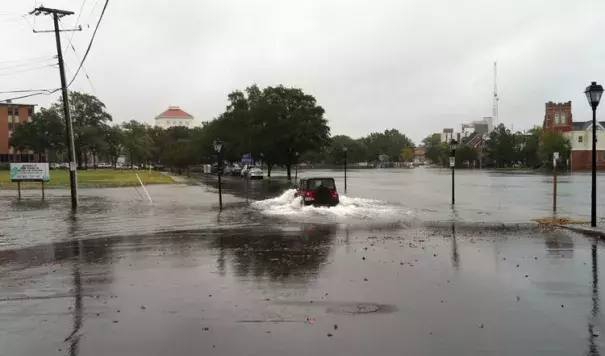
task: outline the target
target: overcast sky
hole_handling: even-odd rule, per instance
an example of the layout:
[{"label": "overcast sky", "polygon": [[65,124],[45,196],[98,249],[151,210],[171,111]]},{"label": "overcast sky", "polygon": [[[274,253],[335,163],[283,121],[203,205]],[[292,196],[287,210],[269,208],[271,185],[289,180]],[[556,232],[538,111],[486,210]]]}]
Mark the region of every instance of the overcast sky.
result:
[{"label": "overcast sky", "polygon": [[[179,0],[163,1],[133,0],[111,0],[84,68],[90,80],[81,72],[71,89],[92,93],[101,98],[117,123],[134,119],[152,124],[155,116],[171,105],[178,105],[201,121],[210,120],[224,110],[228,92],[256,83],[261,87],[280,84],[298,87],[315,96],[326,112],[333,133],[359,137],[371,132],[396,128],[418,143],[429,134],[451,126],[459,131],[460,124],[492,115],[493,61],[498,60],[500,107],[500,122],[519,130],[541,125],[546,101],[573,101],[574,121],[590,120],[590,111],[582,90],[593,80],[605,82],[605,0],[374,0],[366,1],[344,0]],[[52,66],[30,70],[53,62],[37,58],[56,55],[54,34],[34,34],[28,22],[19,16],[29,11],[37,4],[75,11],[76,15],[61,20],[66,28],[75,26],[83,0],[0,0],[0,91],[60,87],[58,68]],[[74,34],[73,43],[79,57],[72,51],[65,53],[69,80],[83,55],[105,0],[86,0],[79,21],[85,30]],[[51,17],[40,17],[28,19],[37,30],[52,29]],[[21,100],[46,106],[57,98],[57,94]],[[65,33],[61,36],[64,46],[72,34]],[[0,94],[1,101],[12,94]]]}]

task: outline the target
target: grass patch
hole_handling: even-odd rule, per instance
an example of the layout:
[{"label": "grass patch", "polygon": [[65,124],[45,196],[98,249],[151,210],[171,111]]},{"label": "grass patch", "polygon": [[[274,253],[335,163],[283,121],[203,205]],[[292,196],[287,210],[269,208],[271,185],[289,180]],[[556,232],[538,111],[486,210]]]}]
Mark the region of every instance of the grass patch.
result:
[{"label": "grass patch", "polygon": [[[156,171],[116,170],[84,170],[78,172],[78,187],[85,188],[96,188],[119,187],[139,186],[140,184],[136,176],[137,173],[145,185],[152,184],[171,184],[175,183],[172,178]],[[65,170],[52,170],[50,173],[50,182],[44,185],[48,188],[65,188],[69,187],[69,171]],[[8,171],[0,171],[0,189],[17,189],[17,183],[10,182],[10,176]],[[22,189],[41,189],[41,183],[24,183],[20,184]]]}]

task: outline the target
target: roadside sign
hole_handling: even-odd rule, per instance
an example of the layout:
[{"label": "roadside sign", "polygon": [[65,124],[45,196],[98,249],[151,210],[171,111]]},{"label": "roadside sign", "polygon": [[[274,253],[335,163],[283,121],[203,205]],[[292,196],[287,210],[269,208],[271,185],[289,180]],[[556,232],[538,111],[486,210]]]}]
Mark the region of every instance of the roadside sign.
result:
[{"label": "roadside sign", "polygon": [[242,159],[241,161],[243,165],[252,165],[254,162],[254,160],[251,154],[249,153],[247,154],[242,155]]},{"label": "roadside sign", "polygon": [[450,157],[449,161],[450,167],[453,167],[451,168],[455,167],[455,157]]},{"label": "roadside sign", "polygon": [[553,158],[554,160],[558,160],[559,158],[559,152],[554,152],[553,154]]},{"label": "roadside sign", "polygon": [[10,163],[10,177],[12,182],[23,182],[21,181],[30,182],[50,182],[49,167],[49,163]]}]

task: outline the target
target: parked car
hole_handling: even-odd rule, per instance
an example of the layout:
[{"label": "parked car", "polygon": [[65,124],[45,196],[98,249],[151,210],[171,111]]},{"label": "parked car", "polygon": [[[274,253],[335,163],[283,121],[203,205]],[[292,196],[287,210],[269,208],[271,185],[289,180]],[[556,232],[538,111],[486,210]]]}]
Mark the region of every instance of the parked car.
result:
[{"label": "parked car", "polygon": [[60,169],[60,165],[57,163],[51,163],[50,165],[50,169]]},{"label": "parked car", "polygon": [[301,205],[305,206],[309,205],[318,206],[335,206],[339,204],[339,198],[334,179],[322,177],[320,178],[304,178],[300,180],[295,196],[296,197],[302,197]]},{"label": "parked car", "polygon": [[248,179],[252,180],[257,179],[263,179],[264,175],[264,173],[262,169],[258,168],[250,168],[252,169],[248,170]]}]

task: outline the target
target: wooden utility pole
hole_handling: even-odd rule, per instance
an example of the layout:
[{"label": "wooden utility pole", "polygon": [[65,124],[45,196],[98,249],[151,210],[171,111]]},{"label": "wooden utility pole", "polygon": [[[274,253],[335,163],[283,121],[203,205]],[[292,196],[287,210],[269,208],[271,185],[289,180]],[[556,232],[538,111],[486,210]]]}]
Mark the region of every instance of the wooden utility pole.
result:
[{"label": "wooden utility pole", "polygon": [[[60,72],[61,85],[63,104],[64,115],[66,123],[66,136],[68,150],[71,194],[71,203],[72,209],[76,209],[78,204],[77,189],[77,175],[75,157],[75,152],[73,131],[72,122],[70,115],[68,94],[65,73],[61,44],[59,25],[59,18],[69,15],[73,15],[74,13],[70,11],[61,10],[43,7],[41,6],[33,10],[30,14],[37,16],[42,14],[47,15],[52,15],[54,23],[54,30],[56,41],[59,68]],[[73,30],[66,30],[69,31],[77,31],[77,29]]]}]

